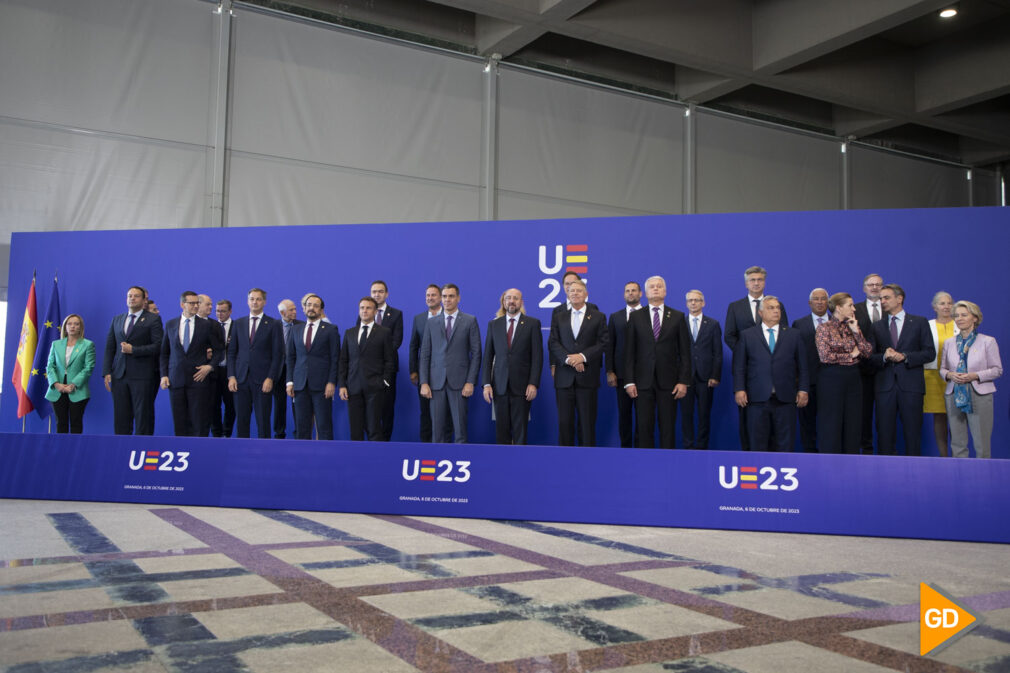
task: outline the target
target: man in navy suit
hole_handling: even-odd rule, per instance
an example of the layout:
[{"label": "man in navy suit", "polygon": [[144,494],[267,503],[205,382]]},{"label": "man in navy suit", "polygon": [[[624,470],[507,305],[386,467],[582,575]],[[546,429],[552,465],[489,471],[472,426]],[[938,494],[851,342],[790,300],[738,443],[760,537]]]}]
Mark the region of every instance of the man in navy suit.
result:
[{"label": "man in navy suit", "polygon": [[236,417],[234,395],[230,389],[227,377],[227,351],[231,340],[234,321],[230,318],[233,308],[231,300],[223,299],[216,302],[216,322],[221,328],[221,335],[225,344],[225,353],[221,361],[215,364],[215,370],[211,377],[212,398],[211,403],[211,434],[216,437],[230,437],[235,425]]},{"label": "man in navy suit", "polygon": [[482,386],[485,401],[495,407],[496,444],[527,444],[527,427],[531,402],[537,396],[543,362],[543,345],[540,320],[525,315],[521,290],[513,288],[506,291],[502,298],[504,314],[491,321],[488,326],[483,358]]},{"label": "man in navy suit", "polygon": [[377,322],[378,302],[370,296],[360,299],[358,324],[346,331],[340,353],[338,367],[338,387],[340,399],[347,402],[351,441],[364,441],[366,429],[370,441],[388,441],[383,424],[386,396],[391,388],[390,381],[395,376],[396,364],[392,330]]},{"label": "man in navy suit", "polygon": [[[388,293],[388,287],[384,280],[375,280],[370,287],[370,295],[376,302],[378,307],[375,316],[375,323],[390,330],[392,338],[394,358],[394,373],[388,380],[389,387],[385,389],[382,416],[382,423],[384,440],[388,441],[392,438],[396,392],[396,375],[399,370],[399,361],[398,352],[403,340],[404,325],[402,311],[388,305],[387,301]],[[360,320],[355,324],[360,324]]]},{"label": "man in navy suit", "polygon": [[629,396],[634,399],[638,424],[638,448],[655,448],[655,426],[658,419],[660,448],[675,449],[675,426],[678,400],[686,396],[691,374],[690,347],[690,336],[683,313],[664,304],[667,288],[664,280],[661,276],[653,276],[645,281],[645,291],[648,305],[645,309],[635,312],[629,319],[626,337],[625,369],[627,378],[625,386]]},{"label": "man in navy suit", "polygon": [[[873,326],[885,316],[880,296],[884,283],[882,276],[871,272],[864,277],[863,288],[866,300],[855,304],[855,318],[866,340],[873,340]],[[862,423],[860,439],[860,448],[862,453],[872,455],[874,451],[873,422],[875,402],[875,382],[877,369],[870,358],[860,360],[859,368],[862,384]]]},{"label": "man in navy suit", "polygon": [[923,400],[925,389],[923,365],[937,358],[928,322],[925,318],[906,313],[904,309],[905,292],[899,285],[893,283],[884,285],[879,297],[886,317],[873,324],[874,352],[870,358],[877,370],[875,387],[878,448],[881,454],[895,455],[897,419],[900,415],[903,428],[907,455],[921,455],[921,429],[923,418]]},{"label": "man in navy suit", "polygon": [[215,322],[197,316],[198,298],[196,292],[186,291],[181,296],[182,317],[170,320],[166,325],[162,342],[160,362],[161,376],[161,389],[169,389],[175,435],[207,437],[210,427],[210,407],[212,392],[210,374],[225,355],[225,347],[219,327]]},{"label": "man in navy suit", "polygon": [[816,288],[810,293],[808,301],[811,312],[803,317],[793,322],[792,327],[800,333],[807,356],[810,389],[808,404],[798,410],[801,444],[805,452],[817,452],[816,427],[817,399],[817,379],[821,364],[816,344],[816,328],[825,323],[831,318],[828,309],[828,292],[822,288]]},{"label": "man in navy suit", "polygon": [[454,283],[442,286],[443,317],[428,320],[419,353],[419,365],[420,395],[430,399],[434,442],[445,443],[449,438],[445,431],[447,416],[451,416],[456,443],[467,443],[467,404],[474,391],[480,374],[481,350],[479,327],[474,316],[458,311],[459,289]]},{"label": "man in navy suit", "polygon": [[163,327],[160,315],[144,310],[146,291],[137,285],[128,289],[127,300],[128,311],[115,317],[112,321],[107,337],[103,362],[103,374],[106,389],[112,393],[115,435],[126,435],[135,434],[142,435],[154,435],[154,400],[157,390],[156,384],[159,367],[159,353],[162,345]]},{"label": "man in navy suit", "polygon": [[286,388],[288,396],[294,399],[297,439],[311,439],[314,415],[317,440],[333,440],[332,400],[336,392],[340,343],[338,325],[321,320],[325,303],[318,295],[310,294],[304,299],[303,307],[307,321],[291,328],[286,354],[287,379]]},{"label": "man in navy suit", "polygon": [[[286,439],[288,397],[286,389],[287,373],[287,345],[290,341],[290,334],[295,325],[305,324],[297,318],[297,305],[290,299],[284,299],[278,305],[279,321],[283,339],[280,369],[272,387],[273,403],[273,438]],[[297,429],[291,434],[297,438]],[[293,400],[292,403],[292,414],[294,415]]]},{"label": "man in navy suit", "polygon": [[[734,352],[740,335],[743,330],[761,323],[757,311],[764,294],[767,272],[762,266],[752,266],[745,270],[745,282],[748,292],[747,296],[728,305],[725,323],[725,341],[731,352]],[[741,446],[742,450],[765,450],[767,447],[751,447],[749,443],[749,435],[746,424],[748,415],[742,406],[739,413],[739,429]],[[788,321],[785,307],[780,302],[781,312],[781,327],[788,327]]]},{"label": "man in navy suit", "polygon": [[[707,449],[710,435],[710,418],[715,388],[719,385],[723,360],[721,327],[717,320],[704,314],[705,299],[701,290],[691,290],[686,295],[687,316],[685,316],[691,338],[690,344],[691,362],[691,383],[680,403],[683,445],[685,449]],[[698,424],[696,429],[694,422],[695,408],[697,408]]]},{"label": "man in navy suit", "polygon": [[[426,324],[429,319],[440,316],[442,312],[441,299],[441,289],[439,285],[431,284],[426,288],[425,295],[426,310],[414,316],[412,323],[411,337],[408,348],[409,370],[410,379],[413,385],[420,387],[419,370],[419,354]],[[418,387],[418,396],[420,408],[420,440],[429,444],[432,440],[432,433],[430,399],[421,395]],[[451,433],[451,418],[447,417],[446,435]]]},{"label": "man in navy suit", "polygon": [[746,413],[751,448],[768,447],[773,451],[790,452],[795,441],[796,409],[807,405],[809,389],[808,365],[802,339],[798,331],[781,326],[781,305],[777,298],[769,295],[763,298],[759,308],[760,324],[741,331],[733,356],[732,367],[736,402]]},{"label": "man in navy suit", "polygon": [[247,303],[250,311],[249,315],[235,320],[232,325],[227,357],[228,388],[234,395],[238,438],[250,438],[250,419],[255,414],[258,438],[269,438],[271,431],[270,419],[274,386],[280,375],[284,354],[283,334],[280,322],[264,314],[267,293],[259,288],[252,288],[247,294]]},{"label": "man in navy suit", "polygon": [[576,442],[576,419],[579,427],[578,440],[579,446],[596,446],[595,430],[597,417],[598,393],[603,356],[609,339],[604,314],[586,304],[587,293],[585,284],[579,279],[569,285],[568,296],[571,308],[568,312],[553,312],[549,340],[550,362],[555,371],[554,380],[557,400],[560,446],[574,446]]},{"label": "man in navy suit", "polygon": [[637,435],[633,415],[634,402],[628,395],[624,387],[626,379],[624,366],[626,329],[629,317],[635,311],[641,308],[641,287],[638,282],[632,281],[625,284],[624,289],[625,307],[611,314],[607,322],[608,328],[608,342],[605,359],[608,385],[616,390],[620,444],[622,448],[630,448],[634,446]]}]

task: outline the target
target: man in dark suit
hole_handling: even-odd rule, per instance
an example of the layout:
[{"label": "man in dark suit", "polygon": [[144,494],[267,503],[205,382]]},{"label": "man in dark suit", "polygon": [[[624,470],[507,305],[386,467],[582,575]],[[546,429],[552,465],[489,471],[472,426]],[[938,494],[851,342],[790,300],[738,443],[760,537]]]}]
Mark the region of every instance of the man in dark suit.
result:
[{"label": "man in dark suit", "polygon": [[809,389],[808,365],[802,339],[798,331],[781,326],[781,305],[777,298],[769,295],[763,298],[759,310],[760,324],[742,331],[733,354],[733,376],[736,402],[746,413],[751,447],[768,447],[772,451],[791,452],[795,440],[796,408],[807,406]]},{"label": "man in dark suit", "polygon": [[[425,295],[426,310],[414,316],[412,323],[411,336],[409,347],[409,374],[412,384],[418,387],[418,396],[420,408],[420,440],[429,444],[432,440],[432,425],[430,405],[430,399],[421,395],[419,391],[420,382],[419,375],[419,353],[427,320],[441,315],[442,311],[441,300],[441,289],[439,285],[431,284],[426,288]],[[451,418],[447,417],[446,422],[445,435],[451,434]]]},{"label": "man in dark suit", "polygon": [[221,361],[215,363],[215,369],[211,376],[212,383],[211,422],[211,434],[216,437],[230,437],[234,428],[236,416],[233,392],[229,389],[227,374],[227,351],[232,335],[233,322],[231,318],[232,304],[231,300],[223,299],[216,302],[216,323],[222,328],[220,333],[225,344],[225,353]]},{"label": "man in dark suit", "polygon": [[817,452],[816,425],[817,401],[817,378],[821,365],[816,343],[816,328],[831,319],[828,310],[828,292],[822,288],[816,288],[810,293],[808,303],[812,312],[793,322],[792,328],[798,331],[803,342],[808,362],[809,386],[808,404],[798,410],[801,444],[805,452]]},{"label": "man in dark suit", "polygon": [[655,448],[655,426],[658,419],[661,448],[675,449],[675,430],[677,402],[686,395],[691,373],[690,350],[690,336],[683,313],[663,304],[667,293],[665,281],[660,275],[646,279],[645,290],[648,306],[643,310],[635,312],[629,319],[626,337],[625,369],[627,377],[625,387],[629,396],[634,399],[638,424],[638,448]]},{"label": "man in dark suit", "polygon": [[586,304],[587,291],[584,283],[579,279],[569,285],[568,298],[571,305],[570,312],[553,312],[549,340],[550,361],[555,371],[554,380],[557,400],[560,446],[574,446],[576,442],[576,419],[579,427],[578,446],[596,446],[595,430],[597,417],[598,393],[603,356],[609,339],[604,314]]},{"label": "man in dark suit", "polygon": [[154,435],[154,400],[157,390],[155,383],[159,368],[159,356],[163,335],[163,324],[159,315],[144,310],[146,291],[137,285],[128,289],[127,300],[128,311],[113,318],[107,337],[103,363],[103,375],[106,389],[112,393],[115,435],[126,435],[135,434],[142,435]]},{"label": "man in dark suit", "polygon": [[506,291],[501,299],[504,314],[489,322],[483,357],[482,385],[484,400],[495,407],[496,444],[527,444],[527,426],[531,401],[537,396],[543,362],[543,345],[540,320],[525,315],[521,290],[513,288]]},{"label": "man in dark suit", "polygon": [[458,286],[450,283],[442,287],[443,317],[428,320],[419,353],[419,366],[420,394],[431,400],[432,425],[435,442],[442,443],[450,441],[445,429],[447,416],[451,416],[456,443],[466,443],[468,402],[473,393],[480,374],[481,350],[479,327],[475,317],[458,310],[460,295]]},{"label": "man in dark suit", "polygon": [[608,342],[605,360],[608,386],[615,388],[617,401],[620,444],[622,448],[631,448],[636,443],[637,433],[634,424],[633,412],[634,402],[628,395],[624,387],[626,379],[624,366],[625,346],[625,336],[628,319],[633,312],[641,308],[641,287],[639,283],[632,281],[625,284],[624,289],[625,307],[611,314],[607,322],[608,328]]},{"label": "man in dark suit", "polygon": [[199,301],[195,292],[187,291],[181,294],[182,317],[170,320],[166,325],[162,342],[160,362],[161,376],[161,388],[170,391],[175,436],[207,436],[210,428],[210,405],[212,394],[210,375],[224,356],[225,348],[220,330],[212,321],[197,316]]},{"label": "man in dark suit", "polygon": [[[885,314],[881,305],[880,296],[884,283],[882,277],[874,272],[864,276],[863,290],[867,300],[855,304],[855,318],[862,334],[868,340],[873,340],[873,325],[880,321]],[[860,436],[860,449],[863,454],[874,454],[873,436],[874,422],[875,381],[877,370],[871,359],[863,359],[859,364],[862,386],[862,424]]]},{"label": "man in dark suit", "polygon": [[874,352],[870,358],[877,370],[875,388],[878,445],[881,454],[894,455],[895,451],[897,420],[899,416],[903,427],[907,455],[921,455],[921,429],[923,418],[923,400],[925,389],[923,365],[936,359],[936,353],[927,319],[906,313],[903,307],[905,293],[899,285],[892,283],[883,286],[880,295],[881,305],[887,317],[873,324]]},{"label": "man in dark suit", "polygon": [[[278,305],[281,332],[283,339],[281,361],[280,368],[272,386],[273,404],[273,428],[274,438],[286,439],[288,398],[286,389],[287,375],[287,346],[290,341],[290,337],[293,327],[305,323],[297,318],[297,305],[290,299],[284,299]],[[297,439],[297,421],[296,428],[292,435]],[[291,401],[292,415],[294,416],[294,405]]]},{"label": "man in dark suit", "polygon": [[[760,302],[763,298],[766,283],[767,271],[761,266],[751,266],[745,272],[745,282],[748,292],[747,296],[728,305],[725,323],[725,341],[731,352],[735,351],[740,332],[761,322],[757,312]],[[758,450],[764,450],[768,447],[750,447],[749,442],[749,434],[746,427],[747,415],[744,408],[740,408],[739,415],[739,428],[741,448],[746,451],[751,449]],[[788,321],[785,307],[780,302],[781,312],[781,327],[788,327]]]},{"label": "man in dark suit", "polygon": [[[721,325],[713,318],[703,314],[705,303],[704,294],[699,290],[691,290],[685,295],[688,313],[685,317],[690,335],[691,371],[691,383],[680,403],[683,444],[685,449],[707,449],[710,435],[710,418],[715,388],[719,385],[723,358]],[[698,418],[697,432],[695,431],[694,418],[696,406]]]},{"label": "man in dark suit", "polygon": [[[399,370],[399,361],[398,352],[403,340],[404,325],[402,311],[388,305],[386,301],[388,296],[388,287],[384,280],[375,280],[370,287],[370,295],[376,302],[378,307],[375,316],[375,323],[390,330],[393,342],[394,356],[394,374],[388,380],[389,387],[385,389],[382,415],[383,435],[384,439],[379,441],[387,441],[392,438],[396,392],[396,375]],[[356,325],[361,324],[359,319]]]},{"label": "man in dark suit", "polygon": [[391,387],[390,382],[395,375],[396,365],[392,330],[377,322],[378,301],[371,297],[364,297],[359,302],[359,316],[357,325],[345,332],[338,363],[338,388],[340,399],[347,402],[351,441],[364,441],[366,429],[370,441],[388,441],[383,421],[386,396]]},{"label": "man in dark suit", "polygon": [[227,371],[229,391],[233,394],[237,421],[237,437],[250,438],[250,419],[255,414],[258,438],[269,438],[271,430],[270,419],[274,387],[279,378],[284,356],[284,341],[280,322],[264,314],[263,310],[266,302],[266,292],[259,288],[252,288],[247,294],[247,302],[250,312],[248,316],[235,320],[232,325],[232,333],[228,345]]},{"label": "man in dark suit", "polygon": [[317,440],[333,440],[332,403],[336,390],[340,344],[338,325],[321,320],[325,302],[317,295],[311,294],[302,302],[307,321],[291,329],[286,355],[287,378],[286,387],[288,396],[294,399],[297,439],[311,439],[314,415]]}]

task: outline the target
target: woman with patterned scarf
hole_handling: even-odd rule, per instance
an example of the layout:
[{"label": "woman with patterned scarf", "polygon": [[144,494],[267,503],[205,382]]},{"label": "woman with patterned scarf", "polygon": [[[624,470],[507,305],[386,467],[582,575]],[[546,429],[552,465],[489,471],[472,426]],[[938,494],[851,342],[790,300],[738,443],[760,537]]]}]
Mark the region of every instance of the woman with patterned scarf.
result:
[{"label": "woman with patterned scarf", "polygon": [[946,382],[945,401],[951,434],[951,452],[954,457],[968,457],[968,430],[970,430],[977,457],[990,459],[994,409],[993,402],[994,380],[1002,375],[1002,367],[997,344],[994,338],[977,332],[983,316],[980,308],[971,301],[958,301],[954,306],[954,321],[958,331],[956,337],[945,342],[940,367],[940,375]]}]

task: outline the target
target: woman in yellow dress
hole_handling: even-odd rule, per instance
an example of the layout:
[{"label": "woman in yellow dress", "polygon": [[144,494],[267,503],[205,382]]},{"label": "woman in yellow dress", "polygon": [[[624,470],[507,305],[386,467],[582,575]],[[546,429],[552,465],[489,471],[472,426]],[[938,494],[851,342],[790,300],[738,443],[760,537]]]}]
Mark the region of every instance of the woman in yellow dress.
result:
[{"label": "woman in yellow dress", "polygon": [[940,456],[945,457],[949,456],[948,425],[944,396],[946,383],[939,377],[938,364],[942,355],[944,341],[954,336],[955,330],[952,313],[953,303],[951,295],[943,290],[935,294],[932,301],[932,306],[937,318],[928,321],[937,355],[937,359],[924,365],[924,372],[926,392],[923,400],[924,412],[933,414],[933,428]]}]

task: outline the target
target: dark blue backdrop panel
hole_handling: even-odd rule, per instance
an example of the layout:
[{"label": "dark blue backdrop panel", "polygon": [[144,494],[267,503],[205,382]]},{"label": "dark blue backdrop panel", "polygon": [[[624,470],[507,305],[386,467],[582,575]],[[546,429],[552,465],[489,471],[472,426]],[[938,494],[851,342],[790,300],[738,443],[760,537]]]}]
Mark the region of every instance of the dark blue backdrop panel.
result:
[{"label": "dark blue backdrop panel", "polygon": [[[125,310],[126,288],[136,283],[148,288],[166,320],[178,314],[178,295],[187,288],[236,303],[235,317],[246,314],[245,297],[249,287],[266,288],[271,315],[279,301],[313,291],[325,298],[327,315],[344,330],[354,322],[358,299],[368,293],[371,281],[383,278],[390,286],[389,304],[404,311],[406,324],[422,309],[426,284],[452,282],[461,286],[462,310],[477,315],[483,336],[503,290],[515,286],[524,292],[527,311],[549,327],[550,307],[564,296],[555,292],[566,266],[584,267],[591,300],[609,313],[622,307],[623,283],[660,273],[668,280],[668,304],[683,309],[685,291],[696,287],[706,294],[705,313],[723,322],[728,304],[744,295],[743,270],[754,263],[769,269],[767,292],[782,297],[792,321],[806,312],[808,291],[820,285],[832,292],[848,291],[861,300],[861,280],[871,270],[906,288],[908,311],[932,318],[930,299],[940,288],[980,304],[987,315],[982,329],[1010,349],[1006,301],[1010,287],[1004,264],[1010,244],[1010,211],[1004,208],[979,208],[636,217],[565,220],[83,232],[13,234],[6,343],[15,345],[33,269],[38,269],[39,313],[44,313],[54,272],[59,271],[62,310],[83,315],[87,334],[99,347],[99,369],[92,381],[93,396],[84,419],[86,433],[111,433],[111,399],[100,383],[101,351],[112,316]],[[721,384],[716,393],[711,447],[730,450],[738,448],[736,411],[732,399],[728,349]],[[408,379],[406,337],[400,353],[395,441],[417,440],[418,404]],[[540,445],[557,443],[555,401],[546,365],[543,386],[533,405],[529,440]],[[600,391],[599,444],[618,445],[614,390],[604,387]],[[1010,459],[1007,412],[1009,397],[998,380],[993,456]],[[475,395],[471,402],[471,440],[493,442],[490,407]],[[0,431],[21,431],[13,393],[0,400]],[[167,394],[158,395],[157,434],[168,435],[173,431]],[[337,400],[335,407],[336,437],[348,438],[346,406]],[[3,372],[8,392],[15,349],[9,347]],[[33,414],[26,423],[29,431],[44,432],[47,426]],[[925,453],[936,455],[931,431],[924,431]]]},{"label": "dark blue backdrop panel", "polygon": [[1010,508],[1010,461],[698,451],[648,451],[595,448],[465,446],[406,443],[307,442],[294,440],[227,440],[199,438],[0,434],[0,497],[40,498],[289,509],[672,526],[1003,542],[1010,542],[1006,513]]}]

